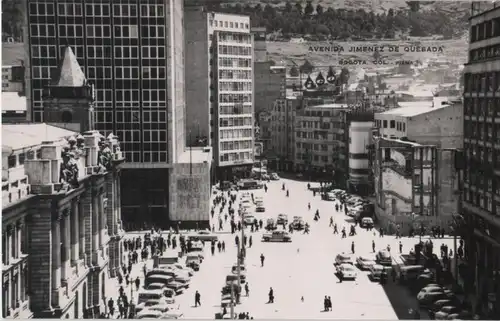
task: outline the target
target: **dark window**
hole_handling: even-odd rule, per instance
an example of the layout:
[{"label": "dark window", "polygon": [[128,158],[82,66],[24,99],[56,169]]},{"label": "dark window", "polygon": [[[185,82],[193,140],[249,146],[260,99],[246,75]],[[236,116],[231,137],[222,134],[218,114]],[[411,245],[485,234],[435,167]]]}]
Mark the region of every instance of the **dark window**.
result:
[{"label": "dark window", "polygon": [[395,128],[395,126],[396,122],[393,120],[391,120],[390,123],[390,128]]},{"label": "dark window", "polygon": [[72,113],[69,111],[63,111],[61,117],[62,122],[65,123],[70,123],[72,120]]},{"label": "dark window", "polygon": [[386,128],[387,128],[387,120],[383,120],[383,127]]}]

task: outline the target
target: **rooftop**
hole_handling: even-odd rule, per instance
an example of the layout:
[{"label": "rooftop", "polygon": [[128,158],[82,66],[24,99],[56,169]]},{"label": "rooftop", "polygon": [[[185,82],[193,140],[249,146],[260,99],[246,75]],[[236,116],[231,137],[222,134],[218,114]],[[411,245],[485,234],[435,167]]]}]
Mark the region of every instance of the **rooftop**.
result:
[{"label": "rooftop", "polygon": [[41,145],[43,141],[56,141],[63,138],[75,135],[75,132],[43,123],[32,123],[28,124],[2,124],[2,145],[3,149],[6,147],[15,150]]},{"label": "rooftop", "polygon": [[309,106],[306,108],[314,108],[331,109],[346,109],[350,108],[348,104],[330,103],[332,104],[326,104]]},{"label": "rooftop", "polygon": [[24,113],[27,109],[27,103],[26,98],[25,96],[21,96],[16,92],[2,92],[1,96],[1,100],[2,112],[9,111],[24,111]]},{"label": "rooftop", "polygon": [[21,64],[21,60],[24,60],[24,43],[8,43],[4,42],[3,44],[2,42],[2,66],[20,66]]},{"label": "rooftop", "polygon": [[74,54],[70,46],[66,46],[63,59],[61,65],[60,65],[58,77],[54,79],[56,86],[65,87],[81,87],[85,85],[86,79],[85,75]]},{"label": "rooftop", "polygon": [[418,102],[401,102],[397,103],[402,107],[392,109],[388,111],[378,114],[383,115],[392,115],[404,117],[411,117],[423,114],[437,110],[451,105],[447,104],[442,104],[436,103],[434,107],[432,101],[420,101]]}]

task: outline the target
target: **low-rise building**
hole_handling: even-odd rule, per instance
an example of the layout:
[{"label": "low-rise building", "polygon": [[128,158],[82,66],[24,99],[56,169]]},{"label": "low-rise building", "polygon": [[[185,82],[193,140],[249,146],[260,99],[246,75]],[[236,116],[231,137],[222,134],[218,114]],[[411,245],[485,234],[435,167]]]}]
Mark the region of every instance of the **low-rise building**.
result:
[{"label": "low-rise building", "polygon": [[375,139],[373,168],[376,198],[375,211],[381,225],[389,230],[395,231],[397,227],[406,232],[413,227],[437,225],[448,229],[452,220],[452,215],[458,211],[458,174],[454,165],[455,153],[462,148],[463,123],[463,109],[461,103],[444,103],[442,99],[423,106],[424,102],[403,103],[410,106],[397,108],[386,112],[375,114],[375,121],[379,131],[379,137]]},{"label": "low-rise building", "polygon": [[105,310],[103,302],[106,284],[109,277],[114,277],[124,261],[123,255],[119,184],[120,166],[124,159],[115,136],[111,135],[106,139],[96,131],[88,131],[82,134],[42,123],[38,124],[3,124],[2,129],[2,241],[3,285],[2,318],[73,318],[96,317]]},{"label": "low-rise building", "polygon": [[27,121],[27,101],[25,96],[23,96],[16,92],[2,92],[1,97],[2,123],[18,123]]},{"label": "low-rise building", "polygon": [[323,104],[325,105],[309,106],[298,109],[295,113],[294,126],[295,147],[294,158],[294,166],[296,171],[307,172],[312,176],[322,177],[326,179],[334,179],[336,183],[342,186],[346,184],[348,169],[348,131],[346,119],[347,111],[351,108],[346,104]]},{"label": "low-rise building", "polygon": [[[106,309],[104,300],[109,276],[113,277],[119,272],[124,261],[122,238],[124,234],[121,223],[121,196],[120,187],[121,167],[124,160],[117,136],[109,134],[107,138],[94,130],[94,107],[95,97],[93,87],[87,82],[80,69],[65,68],[63,62],[51,84],[44,89],[44,110],[47,123],[29,124],[2,124],[2,202],[3,318],[27,318],[33,313],[34,318],[96,318]],[[67,129],[78,127],[78,131]]]}]

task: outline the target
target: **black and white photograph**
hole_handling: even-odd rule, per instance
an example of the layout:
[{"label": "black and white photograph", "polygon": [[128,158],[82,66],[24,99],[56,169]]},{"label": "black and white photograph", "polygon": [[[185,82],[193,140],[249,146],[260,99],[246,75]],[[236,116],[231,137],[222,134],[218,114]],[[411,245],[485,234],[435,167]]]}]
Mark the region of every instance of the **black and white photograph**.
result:
[{"label": "black and white photograph", "polygon": [[500,320],[500,1],[310,0],[1,0],[2,20],[2,130],[2,319],[233,319]]}]

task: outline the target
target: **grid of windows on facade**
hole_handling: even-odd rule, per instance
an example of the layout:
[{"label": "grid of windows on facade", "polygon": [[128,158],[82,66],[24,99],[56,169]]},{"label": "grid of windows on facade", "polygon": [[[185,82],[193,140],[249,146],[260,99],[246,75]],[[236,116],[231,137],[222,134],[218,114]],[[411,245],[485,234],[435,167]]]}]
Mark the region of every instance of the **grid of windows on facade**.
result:
[{"label": "grid of windows on facade", "polygon": [[221,145],[221,150],[224,151],[240,150],[247,149],[252,149],[252,142],[250,141],[233,141],[229,142],[222,142]]},{"label": "grid of windows on facade", "polygon": [[209,22],[211,27],[217,27],[232,28],[236,29],[249,30],[249,25],[248,23],[238,22],[229,21],[219,20],[214,20],[210,19]]},{"label": "grid of windows on facade", "polygon": [[[44,3],[31,2],[29,6],[32,66],[32,91],[34,115],[34,121],[42,121],[42,94],[44,84],[53,76],[62,57],[66,45],[70,46],[77,57],[88,80],[95,85],[96,95],[95,109],[97,117],[96,128],[106,134],[114,128],[120,137],[127,160],[132,162],[149,161],[153,162],[166,160],[166,150],[161,140],[166,136],[166,122],[148,121],[140,109],[152,109],[151,113],[163,113],[154,111],[166,107],[167,70],[165,66],[166,52],[165,6],[160,1],[141,1],[137,4],[124,3],[117,4],[85,1],[81,3],[66,2]],[[57,22],[57,31],[54,23],[47,23],[47,15]],[[130,18],[148,18],[134,23]],[[165,118],[164,114],[150,119]],[[142,122],[144,132],[140,132]]]},{"label": "grid of windows on facade", "polygon": [[219,111],[220,115],[235,115],[246,114],[250,114],[252,113],[252,109],[251,105],[235,104],[225,104],[220,106],[219,107]]},{"label": "grid of windows on facade", "polygon": [[228,152],[230,153],[225,153],[220,155],[220,162],[241,162],[248,161],[252,160],[252,156],[251,152]]},{"label": "grid of windows on facade", "polygon": [[220,132],[220,139],[223,140],[231,140],[245,138],[251,138],[253,134],[253,130],[251,129],[221,129]]},{"label": "grid of windows on facade", "polygon": [[218,65],[219,67],[236,68],[251,68],[252,66],[252,59],[250,58],[244,58],[224,57],[219,57]]},{"label": "grid of windows on facade", "polygon": [[475,74],[467,73],[464,76],[464,90],[466,94],[471,92],[476,93],[492,93],[500,91],[500,72],[493,71],[489,72],[479,73]]},{"label": "grid of windows on facade", "polygon": [[244,44],[251,45],[252,43],[252,37],[250,34],[240,33],[222,32],[218,32],[218,43],[226,43],[230,45],[240,44]]},{"label": "grid of windows on facade", "polygon": [[252,80],[252,75],[251,71],[247,70],[219,70],[219,80],[226,79],[237,79]]},{"label": "grid of windows on facade", "polygon": [[465,118],[464,123],[464,139],[470,139],[479,140],[488,143],[500,144],[500,125],[491,120],[485,122],[482,117],[500,117],[497,113],[496,107],[500,103],[500,99],[482,98],[464,98],[464,114]]},{"label": "grid of windows on facade", "polygon": [[245,46],[225,45],[219,45],[219,55],[241,56],[251,56],[252,54],[252,48],[249,46]]},{"label": "grid of windows on facade", "polygon": [[494,18],[496,19],[489,20],[472,26],[470,34],[470,42],[473,43],[479,41],[488,39],[500,36],[500,18]]},{"label": "grid of windows on facade", "polygon": [[220,122],[219,126],[222,127],[235,127],[248,126],[252,126],[253,124],[252,117],[223,117],[225,118],[220,118]]},{"label": "grid of windows on facade", "polygon": [[375,124],[377,128],[388,128],[395,129],[398,131],[402,131],[402,132],[406,131],[406,123],[402,122],[399,122],[395,120],[375,120]]}]

